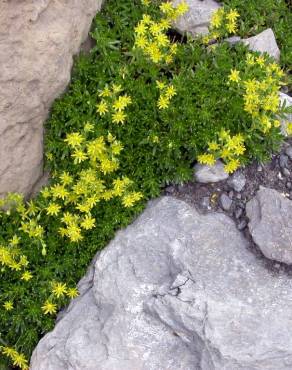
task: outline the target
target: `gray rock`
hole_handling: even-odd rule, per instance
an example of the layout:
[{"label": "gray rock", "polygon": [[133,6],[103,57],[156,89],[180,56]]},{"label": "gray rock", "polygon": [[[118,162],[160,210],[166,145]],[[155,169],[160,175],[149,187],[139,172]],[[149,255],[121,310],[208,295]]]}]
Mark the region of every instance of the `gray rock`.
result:
[{"label": "gray rock", "polygon": [[282,172],[284,176],[289,178],[291,174],[291,173],[287,168],[283,168],[282,171]]},{"label": "gray rock", "polygon": [[280,52],[272,29],[269,28],[257,35],[249,38],[247,39],[243,39],[242,42],[249,47],[249,49],[253,51],[257,51],[262,53],[266,52],[267,53],[276,60],[278,61],[280,58]]},{"label": "gray rock", "polygon": [[170,197],[165,197],[150,204],[144,213],[128,228],[119,232],[109,246],[100,253],[82,284],[81,295],[73,301],[57,323],[55,328],[42,339],[33,353],[30,370],[37,370],[212,370],[292,370],[292,339],[290,325],[292,318],[292,279],[281,272],[277,275],[268,271],[262,262],[247,250],[247,244],[231,219],[223,214],[199,215],[195,209],[185,203]]},{"label": "gray rock", "polygon": [[69,82],[74,55],[79,52],[82,43],[87,37],[93,18],[100,7],[102,0],[75,0],[65,1],[43,0],[27,0],[23,1],[1,1],[0,10],[0,142],[0,196],[13,191],[30,194],[34,186],[43,175],[43,124],[47,117],[52,103],[65,89]]},{"label": "gray rock", "polygon": [[252,238],[267,258],[288,264],[292,264],[292,201],[288,199],[275,190],[267,188],[261,187],[254,198],[247,203],[246,212],[249,219],[249,228]]},{"label": "gray rock", "polygon": [[[288,136],[287,131],[287,126],[288,122],[292,122],[292,113],[287,113],[289,114],[286,114],[285,118],[281,120],[281,129],[282,133],[284,136]],[[279,94],[281,107],[284,103],[285,105],[285,107],[291,107],[292,105],[292,97],[281,92]]]},{"label": "gray rock", "polygon": [[201,183],[213,183],[225,180],[229,177],[228,173],[226,173],[224,169],[224,165],[221,160],[217,160],[214,166],[210,166],[198,164],[196,164],[194,168],[195,172],[194,174],[195,178],[195,180]]},{"label": "gray rock", "polygon": [[[181,33],[191,33],[192,35],[203,34],[208,34],[208,28],[212,15],[220,6],[216,1],[212,0],[185,0],[189,7],[189,11],[181,17],[175,23],[175,28]],[[182,0],[174,0],[173,4],[177,6]]]},{"label": "gray rock", "polygon": [[233,37],[226,38],[225,41],[227,41],[230,45],[234,45],[238,43],[240,40],[241,42],[241,38],[238,36],[231,36]]},{"label": "gray rock", "polygon": [[291,190],[290,189],[292,188],[292,184],[289,180],[286,184],[287,189]]},{"label": "gray rock", "polygon": [[279,165],[282,169],[287,167],[289,158],[288,157],[287,155],[281,154],[279,158]]},{"label": "gray rock", "polygon": [[288,146],[285,150],[285,152],[289,158],[291,161],[292,159],[292,147],[290,146]]},{"label": "gray rock", "polygon": [[222,195],[221,193],[220,200],[220,204],[223,210],[228,211],[229,211],[231,207],[233,202],[232,203],[232,199],[228,198],[230,197],[228,196],[224,193]]},{"label": "gray rock", "polygon": [[244,174],[238,171],[237,170],[228,180],[228,185],[232,188],[237,192],[241,192],[245,186],[246,182],[246,179]]}]

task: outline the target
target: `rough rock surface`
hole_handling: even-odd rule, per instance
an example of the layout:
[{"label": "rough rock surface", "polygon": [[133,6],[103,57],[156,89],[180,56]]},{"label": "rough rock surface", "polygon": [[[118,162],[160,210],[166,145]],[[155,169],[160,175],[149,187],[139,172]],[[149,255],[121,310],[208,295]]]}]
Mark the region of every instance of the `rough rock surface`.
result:
[{"label": "rough rock surface", "polygon": [[243,43],[249,46],[249,49],[254,51],[258,51],[262,53],[266,52],[267,53],[271,56],[278,60],[280,59],[280,52],[272,29],[269,28],[255,36],[245,39],[242,40]]},{"label": "rough rock surface", "polygon": [[254,198],[247,203],[246,209],[247,215],[250,221],[248,225],[251,234],[254,241],[267,258],[288,264],[292,264],[292,201],[288,199],[275,190],[261,187]]},{"label": "rough rock surface", "polygon": [[213,183],[225,180],[229,177],[228,173],[226,173],[224,169],[224,165],[221,160],[217,160],[214,166],[202,165],[198,163],[197,163],[194,168],[194,174],[196,181],[200,182],[201,183]]},{"label": "rough rock surface", "polygon": [[63,92],[69,81],[72,64],[72,56],[78,52],[81,44],[86,38],[93,18],[101,4],[102,0],[67,0],[61,1],[49,0],[3,1],[1,2],[0,21],[0,164],[0,196],[7,191],[17,191],[28,194],[42,174],[43,142],[43,123],[47,116],[50,106],[54,99]]},{"label": "rough rock surface", "polygon": [[245,186],[246,182],[246,179],[244,174],[238,171],[236,171],[228,180],[228,184],[231,188],[237,192],[241,192]]},{"label": "rough rock surface", "polygon": [[58,321],[54,330],[42,339],[33,353],[30,370],[200,370],[292,370],[292,337],[289,323],[292,319],[292,279],[281,273],[275,275],[265,268],[262,261],[256,258],[247,248],[246,242],[227,216],[216,213],[202,216],[192,207],[174,198],[165,197],[151,203],[143,214],[128,228],[118,232],[115,239],[97,257],[87,276],[81,283],[81,296],[74,300]]},{"label": "rough rock surface", "polygon": [[[180,32],[183,33],[187,32],[193,35],[202,34],[208,34],[208,28],[212,15],[220,6],[216,1],[212,0],[186,0],[186,2],[189,6],[189,11],[177,20],[175,24],[176,29]],[[180,0],[174,0],[173,2],[175,6],[182,1]]]}]

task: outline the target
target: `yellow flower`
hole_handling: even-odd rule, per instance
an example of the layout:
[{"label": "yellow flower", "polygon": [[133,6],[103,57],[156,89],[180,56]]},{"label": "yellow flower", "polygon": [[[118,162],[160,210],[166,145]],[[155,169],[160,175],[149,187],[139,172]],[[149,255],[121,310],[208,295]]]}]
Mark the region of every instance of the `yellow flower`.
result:
[{"label": "yellow flower", "polygon": [[10,244],[14,246],[17,246],[19,244],[21,239],[16,235],[14,235],[9,241]]},{"label": "yellow flower", "polygon": [[223,19],[224,11],[223,9],[219,9],[213,13],[211,19],[210,24],[212,28],[219,28],[221,26]]},{"label": "yellow flower", "polygon": [[165,96],[170,99],[174,96],[176,95],[176,91],[173,85],[171,85],[167,87],[165,92]]},{"label": "yellow flower", "polygon": [[85,139],[84,138],[80,133],[71,133],[66,135],[66,139],[64,141],[68,143],[68,145],[72,147],[73,148],[79,147]]},{"label": "yellow flower", "polygon": [[48,300],[47,300],[43,306],[42,307],[43,312],[44,310],[44,314],[52,314],[56,313],[57,309],[57,305],[53,303]]},{"label": "yellow flower", "polygon": [[10,347],[0,347],[0,349],[4,355],[5,355],[11,359],[13,364],[13,365],[18,367],[22,370],[27,370],[29,369],[28,364],[28,362],[24,355],[18,352],[14,349]]},{"label": "yellow flower", "polygon": [[67,197],[69,193],[68,192],[65,188],[64,185],[57,184],[52,187],[51,186],[51,191],[54,198],[61,198],[63,200]]},{"label": "yellow flower", "polygon": [[237,20],[238,17],[240,17],[240,14],[235,10],[231,9],[226,15],[226,17],[228,20],[233,22]]},{"label": "yellow flower", "polygon": [[132,101],[130,96],[124,95],[125,96],[120,96],[113,104],[113,106],[114,110],[119,111],[121,111],[129,105]]},{"label": "yellow flower", "polygon": [[103,99],[97,106],[97,111],[101,116],[108,112],[108,108],[107,104]]},{"label": "yellow flower", "polygon": [[79,295],[79,293],[77,289],[78,288],[73,287],[75,288],[68,288],[67,292],[67,296],[72,299],[73,299]]},{"label": "yellow flower", "polygon": [[112,87],[113,92],[117,94],[118,93],[122,91],[123,90],[121,85],[119,85],[113,84]]},{"label": "yellow flower", "polygon": [[156,43],[157,41],[158,46],[163,47],[164,47],[168,46],[170,42],[168,38],[165,34],[161,33],[160,33],[155,36]]},{"label": "yellow flower", "polygon": [[183,1],[177,6],[176,10],[175,17],[177,17],[182,15],[186,13],[189,9],[189,8],[188,4],[184,1]]},{"label": "yellow flower", "polygon": [[99,94],[100,97],[107,97],[111,96],[111,92],[109,88],[110,87],[105,87],[104,90],[102,90]]},{"label": "yellow flower", "polygon": [[74,224],[70,224],[67,229],[67,235],[72,242],[77,242],[83,239],[83,236],[81,234],[81,230],[78,226]]},{"label": "yellow flower", "polygon": [[41,191],[42,196],[46,199],[46,198],[50,197],[51,193],[50,195],[50,191],[47,187],[45,188]]},{"label": "yellow flower", "polygon": [[58,298],[63,297],[67,292],[67,288],[65,283],[53,283],[52,286],[52,293]]},{"label": "yellow flower", "polygon": [[135,45],[142,49],[144,49],[148,46],[148,42],[146,38],[143,36],[138,36],[135,41]]},{"label": "yellow flower", "polygon": [[28,281],[32,279],[33,275],[30,273],[32,272],[26,271],[22,274],[21,279],[21,280]]},{"label": "yellow flower", "polygon": [[234,69],[231,69],[231,72],[229,76],[229,80],[233,82],[237,82],[237,84],[240,80],[240,75],[239,77],[240,72]]},{"label": "yellow flower", "polygon": [[238,159],[231,159],[228,163],[224,165],[224,170],[228,173],[232,173],[239,167],[240,163]]},{"label": "yellow flower", "polygon": [[253,55],[249,53],[247,55],[246,62],[247,64],[252,66],[253,65],[255,64],[255,59],[254,55]]},{"label": "yellow flower", "polygon": [[137,26],[134,29],[135,33],[140,36],[142,35],[146,35],[145,34],[147,31],[147,27],[143,21],[139,22]]},{"label": "yellow flower", "polygon": [[174,8],[171,2],[170,1],[166,1],[161,4],[159,8],[160,8],[161,12],[167,15],[169,15],[173,13],[174,9]]},{"label": "yellow flower", "polygon": [[265,66],[265,61],[266,61],[264,57],[265,56],[259,56],[256,58],[256,62],[262,67]]},{"label": "yellow flower", "polygon": [[86,215],[81,223],[82,224],[80,224],[83,229],[88,230],[92,229],[95,225],[95,218],[90,217],[92,216]]},{"label": "yellow flower", "polygon": [[126,208],[131,207],[138,201],[143,198],[143,196],[141,192],[132,192],[123,196],[122,201],[123,204]]},{"label": "yellow flower", "polygon": [[73,154],[71,155],[74,159],[74,164],[79,164],[84,161],[88,159],[87,155],[80,149],[79,150],[75,150]]},{"label": "yellow flower", "polygon": [[165,97],[167,96],[161,95],[158,100],[157,105],[160,110],[165,109],[169,107],[170,102],[169,98]]},{"label": "yellow flower", "polygon": [[92,132],[94,129],[94,125],[92,123],[88,122],[86,122],[84,126],[84,131],[87,132]]},{"label": "yellow flower", "polygon": [[158,89],[163,90],[166,86],[165,82],[162,82],[157,80],[156,83],[156,84],[158,88]]},{"label": "yellow flower", "polygon": [[111,160],[104,158],[106,159],[103,159],[100,165],[100,169],[103,173],[104,174],[110,173],[114,171],[118,168],[118,163],[115,161]]},{"label": "yellow flower", "polygon": [[116,111],[118,112],[113,113],[112,118],[113,123],[117,123],[117,124],[121,123],[125,123],[124,122],[126,118],[127,117],[125,113],[121,111]]},{"label": "yellow flower", "polygon": [[292,122],[289,122],[287,125],[286,129],[287,135],[290,135],[288,136],[292,135]]},{"label": "yellow flower", "polygon": [[73,181],[72,175],[71,177],[69,174],[70,173],[65,172],[64,171],[60,177],[60,179],[63,185],[68,185],[72,183]]},{"label": "yellow flower", "polygon": [[236,33],[237,27],[235,23],[234,22],[230,22],[226,24],[226,27],[229,33]]},{"label": "yellow flower", "polygon": [[72,223],[75,222],[75,216],[72,214],[68,212],[65,212],[62,218],[61,217],[61,221],[67,225]]},{"label": "yellow flower", "polygon": [[123,147],[121,143],[117,141],[116,140],[113,144],[112,142],[111,149],[113,154],[115,155],[119,155],[120,153],[123,149]]},{"label": "yellow flower", "polygon": [[199,155],[198,158],[197,157],[199,163],[207,165],[212,166],[215,164],[216,160],[213,154],[207,153],[205,154]]},{"label": "yellow flower", "polygon": [[6,301],[3,305],[4,309],[7,311],[11,311],[13,308],[13,303],[10,301]]},{"label": "yellow flower", "polygon": [[213,141],[213,142],[208,143],[208,149],[211,151],[216,151],[220,148],[219,144]]},{"label": "yellow flower", "polygon": [[59,213],[61,208],[58,204],[54,203],[50,203],[48,207],[46,208],[47,212],[47,214],[51,216],[55,215],[59,215],[57,214]]}]

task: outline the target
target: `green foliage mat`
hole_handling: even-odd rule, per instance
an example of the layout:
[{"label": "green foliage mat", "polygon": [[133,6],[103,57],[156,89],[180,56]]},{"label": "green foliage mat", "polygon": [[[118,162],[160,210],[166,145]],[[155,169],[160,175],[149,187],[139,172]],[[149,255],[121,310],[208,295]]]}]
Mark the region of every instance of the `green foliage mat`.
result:
[{"label": "green foliage mat", "polygon": [[[16,306],[11,312],[0,307],[0,337],[28,357],[42,335],[54,327],[54,319],[43,313],[41,308],[48,297],[48,281],[64,282],[73,287],[83,275],[96,252],[104,247],[114,235],[115,231],[128,225],[143,208],[146,200],[159,195],[162,187],[171,182],[188,181],[192,175],[192,165],[199,154],[205,151],[208,143],[214,139],[222,127],[233,135],[249,132],[245,124],[248,120],[247,113],[242,110],[242,99],[226,86],[231,68],[243,69],[247,51],[242,45],[232,47],[223,42],[213,51],[194,41],[180,43],[175,61],[167,68],[159,68],[143,59],[133,50],[134,40],[134,29],[141,18],[144,10],[139,0],[108,0],[102,12],[95,18],[92,28],[92,36],[97,42],[90,55],[79,57],[75,64],[72,80],[67,92],[54,103],[50,117],[46,124],[46,149],[47,165],[52,173],[66,171],[73,174],[80,170],[73,164],[69,149],[64,140],[68,133],[81,131],[87,121],[94,125],[93,137],[112,134],[125,146],[119,157],[120,165],[115,175],[128,177],[134,181],[136,190],[143,192],[144,200],[132,208],[126,208],[116,199],[99,203],[91,213],[97,221],[94,229],[86,233],[84,240],[73,244],[59,234],[60,221],[42,214],[42,221],[46,226],[46,255],[27,238],[21,251],[27,256],[34,278],[27,284],[15,277],[15,272],[2,268],[1,289],[1,301],[13,300]],[[292,17],[284,1],[257,1],[225,0],[225,3],[237,9],[241,15],[240,36],[250,36],[269,26],[274,29],[282,52],[282,63],[284,67],[291,68],[292,54]],[[120,84],[133,101],[127,112],[128,118],[124,124],[113,124],[109,118],[97,115],[96,106],[100,99],[100,91],[112,83]],[[277,129],[272,129],[267,135],[250,132],[250,139],[241,162],[246,163],[253,158],[265,159],[279,145],[281,138]],[[161,111],[157,109],[159,90],[156,85],[157,80],[175,84],[176,92],[169,109]],[[1,213],[1,243],[13,236],[13,224],[10,225],[10,215]],[[151,6],[147,9],[154,17],[158,17],[158,6]],[[67,304],[69,299],[60,300],[60,306]],[[6,365],[6,359],[0,358],[0,364]],[[174,33],[170,37],[180,38]]]}]

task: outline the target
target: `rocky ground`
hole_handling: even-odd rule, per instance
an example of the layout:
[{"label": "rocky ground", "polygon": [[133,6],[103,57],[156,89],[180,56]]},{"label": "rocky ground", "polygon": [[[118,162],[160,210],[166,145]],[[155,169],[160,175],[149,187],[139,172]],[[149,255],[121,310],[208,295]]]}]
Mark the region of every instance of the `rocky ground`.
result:
[{"label": "rocky ground", "polygon": [[233,175],[222,181],[207,183],[197,182],[196,180],[180,185],[172,185],[167,187],[164,192],[165,195],[170,195],[182,200],[194,206],[200,213],[204,214],[216,211],[224,213],[233,219],[237,227],[250,242],[249,247],[252,252],[259,258],[263,258],[267,267],[276,273],[283,270],[292,276],[292,267],[281,263],[264,258],[264,255],[254,242],[248,227],[248,219],[246,211],[246,204],[254,197],[261,186],[276,190],[286,198],[292,200],[292,140],[287,140],[279,154],[273,155],[270,161],[260,164],[255,162],[238,171]]}]

